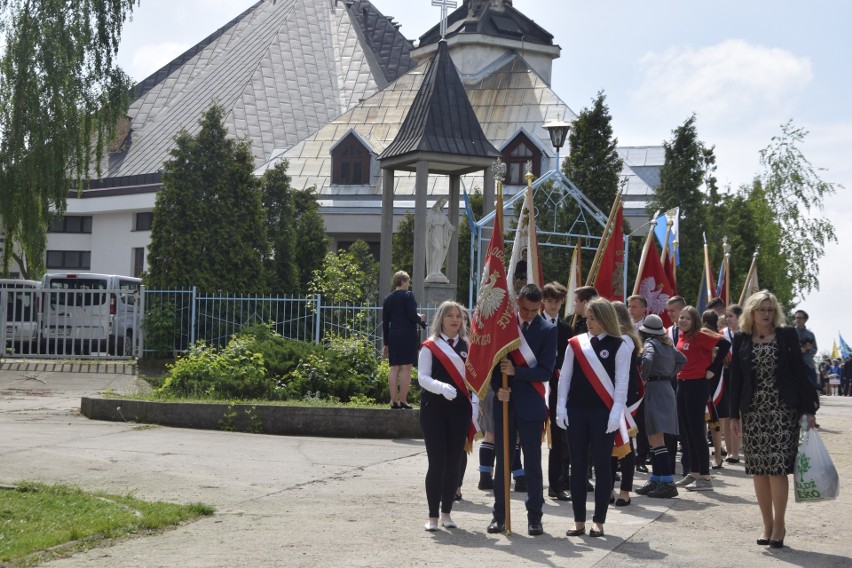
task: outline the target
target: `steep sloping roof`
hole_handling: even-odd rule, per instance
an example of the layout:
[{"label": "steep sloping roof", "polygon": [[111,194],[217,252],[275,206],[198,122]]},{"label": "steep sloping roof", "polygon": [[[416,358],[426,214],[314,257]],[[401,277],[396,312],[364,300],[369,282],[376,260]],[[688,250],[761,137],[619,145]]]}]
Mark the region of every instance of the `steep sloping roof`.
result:
[{"label": "steep sloping roof", "polygon": [[274,149],[288,149],[414,66],[408,55],[411,47],[395,26],[366,0],[340,4],[326,0],[261,0],[195,46],[137,85],[137,95],[128,112],[131,122],[130,145],[123,153],[113,155],[103,164],[108,178],[123,177],[157,172],[168,157],[175,135],[181,131],[196,132],[201,114],[215,101],[225,109],[225,121],[231,135],[248,140],[257,165],[267,162]]},{"label": "steep sloping roof", "polygon": [[[478,34],[495,37],[522,40],[526,42],[547,45],[553,45],[553,35],[513,7],[508,3],[504,3],[500,9],[494,7],[491,2],[479,1],[475,3],[473,17],[469,17],[470,7],[470,0],[466,0],[458,9],[448,15],[448,27],[447,38],[461,34]],[[440,23],[420,36],[419,47],[440,41]]]},{"label": "steep sloping roof", "polygon": [[436,53],[431,59],[424,79],[399,132],[392,142],[379,156],[380,160],[418,152],[427,152],[482,157],[495,157],[500,155],[499,151],[488,141],[472,108],[460,78],[450,57],[446,42],[442,40]]},{"label": "steep sloping roof", "polygon": [[[429,66],[426,61],[288,150],[282,151],[256,172],[260,173],[283,158],[288,160],[292,187],[299,189],[316,187],[322,198],[333,196],[381,196],[381,171],[375,167],[368,185],[335,185],[331,183],[331,148],[350,130],[355,130],[377,156],[381,154],[397,136],[403,122],[421,87]],[[477,75],[461,77],[467,97],[487,139],[496,147],[501,147],[521,129],[541,141],[546,154],[554,156],[544,124],[554,119],[574,120],[577,116],[529,66],[519,54],[509,53]],[[395,176],[395,195],[411,195],[414,191],[414,176],[399,170]],[[429,194],[446,194],[448,186],[446,176],[432,176],[430,180]],[[466,177],[464,182],[469,189],[474,185],[482,186],[475,176]]]}]

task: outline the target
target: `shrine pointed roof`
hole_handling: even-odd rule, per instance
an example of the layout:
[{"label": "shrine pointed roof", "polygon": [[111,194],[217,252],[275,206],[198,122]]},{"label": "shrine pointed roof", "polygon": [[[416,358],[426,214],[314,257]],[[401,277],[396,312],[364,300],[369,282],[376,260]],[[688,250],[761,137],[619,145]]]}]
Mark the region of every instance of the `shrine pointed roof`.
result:
[{"label": "shrine pointed roof", "polygon": [[469,100],[461,80],[449,54],[446,42],[441,41],[436,53],[428,63],[428,68],[415,98],[397,135],[379,156],[379,161],[420,152],[426,152],[475,157],[496,157],[501,155],[485,135]]}]

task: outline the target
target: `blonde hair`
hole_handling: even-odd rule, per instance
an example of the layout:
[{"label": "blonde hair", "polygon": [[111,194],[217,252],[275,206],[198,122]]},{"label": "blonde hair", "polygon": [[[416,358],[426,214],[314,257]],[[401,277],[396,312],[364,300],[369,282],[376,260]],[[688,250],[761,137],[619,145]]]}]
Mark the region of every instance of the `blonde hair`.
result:
[{"label": "blonde hair", "polygon": [[408,273],[404,271],[400,270],[393,275],[392,280],[392,287],[397,288],[407,281],[410,281],[410,277]]},{"label": "blonde hair", "polygon": [[622,301],[614,301],[612,304],[615,310],[619,325],[622,335],[630,337],[634,344],[635,350],[638,352],[642,350],[642,343],[630,316],[627,306]]},{"label": "blonde hair", "polygon": [[442,332],[442,322],[444,317],[453,309],[458,309],[462,318],[462,324],[459,330],[459,338],[467,340],[466,311],[466,310],[460,303],[448,300],[439,305],[430,327],[430,335],[432,339],[437,339]]},{"label": "blonde hair", "polygon": [[619,325],[618,318],[616,311],[612,304],[607,300],[601,297],[596,297],[589,301],[586,307],[587,311],[590,310],[595,319],[606,334],[615,337],[621,338],[623,334]]},{"label": "blonde hair", "polygon": [[786,318],[780,307],[776,296],[767,290],[761,290],[748,298],[743,305],[743,312],[739,322],[741,331],[750,334],[754,332],[754,312],[761,307],[762,302],[769,301],[775,310],[772,323],[773,328],[781,327],[786,325]]}]

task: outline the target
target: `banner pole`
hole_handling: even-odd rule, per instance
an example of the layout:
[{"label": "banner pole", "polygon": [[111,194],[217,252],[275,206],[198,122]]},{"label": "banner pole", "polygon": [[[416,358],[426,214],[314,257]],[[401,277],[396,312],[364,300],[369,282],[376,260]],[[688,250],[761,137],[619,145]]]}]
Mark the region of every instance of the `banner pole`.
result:
[{"label": "banner pole", "polygon": [[[503,419],[502,423],[503,435],[503,465],[504,473],[503,478],[504,482],[503,487],[504,494],[505,522],[505,533],[507,536],[511,534],[511,507],[510,494],[511,476],[509,452],[509,407],[509,401],[502,401]],[[502,374],[502,389],[508,389],[508,376],[505,371]],[[514,439],[510,447],[514,448]]]}]

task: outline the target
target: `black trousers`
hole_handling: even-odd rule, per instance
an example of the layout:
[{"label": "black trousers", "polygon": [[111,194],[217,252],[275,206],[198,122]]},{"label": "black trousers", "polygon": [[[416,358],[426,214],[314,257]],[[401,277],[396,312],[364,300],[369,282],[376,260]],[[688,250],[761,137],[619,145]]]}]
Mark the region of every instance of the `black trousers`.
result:
[{"label": "black trousers", "polygon": [[558,385],[558,381],[551,381],[551,388],[549,402],[550,426],[552,443],[548,456],[548,484],[550,489],[557,490],[568,487],[562,482],[568,478],[568,474],[570,463],[570,454],[568,446],[567,431],[560,428],[556,425],[556,408],[557,388],[554,384]]},{"label": "black trousers", "polygon": [[[683,429],[679,434],[684,445],[684,453],[688,455],[688,469],[685,473],[692,471],[697,472],[701,475],[709,475],[709,453],[705,433],[706,428],[705,415],[706,406],[709,396],[709,382],[704,379],[678,381],[677,397],[678,413]],[[686,462],[683,467],[687,467]]]},{"label": "black trousers", "polygon": [[611,458],[613,448],[615,433],[606,433],[610,410],[603,408],[587,409],[568,407],[568,440],[572,458],[571,477],[571,492],[574,520],[578,523],[585,523],[587,514],[586,506],[587,490],[587,462],[590,450],[595,469],[595,504],[593,521],[601,524],[605,523],[610,494],[612,489]]},{"label": "black trousers", "polygon": [[425,480],[429,517],[438,517],[439,508],[442,513],[451,513],[457,487],[459,486],[459,477],[467,432],[471,419],[471,406],[465,399],[448,401],[442,397],[431,397],[429,401],[421,405],[420,418],[428,460],[428,467]]},{"label": "black trousers", "polygon": [[[529,421],[518,418],[512,402],[510,400],[508,416],[508,436],[510,452],[514,452],[513,442],[519,438],[525,461],[525,476],[527,487],[526,505],[528,522],[540,522],[543,514],[543,477],[541,465],[541,437],[544,425],[543,420]],[[495,395],[493,408],[494,416],[496,463],[494,478],[494,506],[492,512],[493,518],[500,521],[505,521],[505,508],[503,454],[503,404]]]}]

